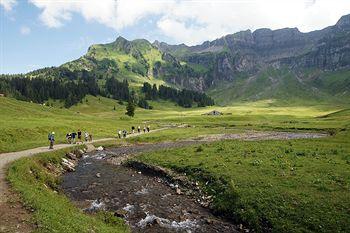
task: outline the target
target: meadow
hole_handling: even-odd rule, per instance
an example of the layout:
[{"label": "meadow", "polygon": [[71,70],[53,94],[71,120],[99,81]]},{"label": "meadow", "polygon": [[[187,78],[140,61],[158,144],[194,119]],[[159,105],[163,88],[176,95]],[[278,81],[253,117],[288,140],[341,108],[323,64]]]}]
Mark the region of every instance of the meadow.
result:
[{"label": "meadow", "polygon": [[[54,131],[56,135],[56,143],[64,143],[66,133],[79,130],[86,131],[92,134],[95,139],[100,138],[115,137],[118,129],[126,129],[130,131],[132,125],[151,125],[151,128],[159,128],[169,126],[169,124],[187,124],[197,128],[179,129],[175,132],[181,132],[171,138],[193,136],[205,133],[219,133],[226,129],[234,130],[244,129],[267,130],[306,130],[310,129],[319,130],[332,130],[340,127],[341,121],[329,121],[329,119],[316,118],[342,109],[341,106],[321,106],[294,107],[274,106],[273,101],[264,101],[238,104],[232,107],[217,107],[193,108],[187,109],[176,106],[168,101],[150,102],[155,110],[148,110],[137,108],[135,117],[131,118],[125,115],[125,105],[119,105],[117,101],[101,97],[88,96],[79,105],[66,109],[62,107],[64,103],[56,102],[51,102],[50,107],[16,100],[9,98],[0,98],[0,151],[5,152],[22,150],[47,145],[47,133]],[[201,115],[215,109],[222,111],[225,115],[218,117]],[[169,134],[177,134],[172,130],[168,130]],[[154,135],[148,135],[144,140]]]},{"label": "meadow", "polygon": [[[239,133],[247,130],[266,131],[295,131],[328,133],[328,137],[316,139],[277,140],[253,141],[229,140],[177,149],[171,149],[144,154],[134,158],[143,162],[166,167],[187,175],[191,179],[199,181],[203,189],[213,197],[213,210],[258,231],[289,232],[349,232],[350,194],[350,111],[347,106],[325,105],[287,106],[279,105],[271,100],[247,103],[241,103],[228,107],[214,107],[183,109],[169,102],[151,102],[155,110],[137,109],[135,118],[125,117],[125,106],[106,98],[89,96],[82,103],[69,109],[61,108],[61,103],[53,102],[51,107],[0,97],[0,152],[15,151],[33,147],[47,145],[46,137],[49,131],[56,131],[57,142],[64,142],[65,133],[79,128],[91,132],[95,138],[116,137],[116,129],[129,129],[133,125],[151,124],[151,129],[183,125],[176,127],[124,140],[130,143],[153,142],[184,139],[203,135],[225,133]],[[88,221],[97,221],[101,229],[110,229],[98,220],[92,220],[73,209],[66,198],[50,192],[42,187],[42,183],[50,183],[58,184],[59,180],[44,172],[43,163],[58,161],[63,152],[56,152],[35,156],[36,160],[20,159],[11,166],[8,177],[14,187],[30,205],[34,205],[43,212],[57,210],[55,206],[44,209],[44,203],[58,200],[73,215],[77,214],[86,230],[89,226]],[[38,170],[38,182],[25,174],[31,169]],[[222,116],[212,116],[202,115],[214,109],[224,112]],[[116,140],[104,144],[110,146],[118,146],[120,141]],[[56,212],[46,224],[50,226],[57,216]],[[36,195],[40,197],[44,195],[42,202],[34,199]]]},{"label": "meadow", "polygon": [[244,223],[248,226],[259,231],[288,232],[349,232],[350,206],[350,132],[346,129],[335,136],[319,139],[301,139],[285,141],[280,140],[250,141],[230,140],[178,149],[171,149],[145,154],[135,158],[145,163],[165,167],[185,174],[195,181],[199,181],[202,187],[209,195],[213,196],[213,209],[218,213],[228,217],[239,223]]}]

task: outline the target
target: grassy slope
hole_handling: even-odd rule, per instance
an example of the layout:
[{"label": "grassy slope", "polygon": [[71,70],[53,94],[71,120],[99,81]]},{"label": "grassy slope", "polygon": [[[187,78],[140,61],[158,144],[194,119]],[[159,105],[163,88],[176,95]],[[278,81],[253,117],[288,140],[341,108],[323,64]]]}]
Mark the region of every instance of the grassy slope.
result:
[{"label": "grassy slope", "polygon": [[[243,221],[254,228],[262,230],[262,226],[272,227],[273,232],[349,232],[350,204],[350,196],[349,192],[350,184],[350,123],[350,115],[343,113],[328,116],[324,119],[340,129],[346,129],[335,136],[321,139],[308,139],[287,141],[264,141],[256,142],[230,141],[218,142],[199,147],[192,147],[155,152],[142,155],[138,159],[148,163],[166,167],[185,173],[196,180],[200,180],[203,186],[214,198],[214,207],[218,212],[225,213],[239,222]],[[317,121],[313,126],[317,128]]]},{"label": "grassy slope", "polygon": [[[124,114],[125,106],[120,106],[111,99],[88,97],[88,101],[68,109],[52,108],[5,98],[0,98],[1,131],[0,138],[1,151],[17,150],[46,144],[47,131],[56,130],[58,141],[63,141],[66,131],[79,128],[86,129],[98,137],[114,136],[115,129],[140,124],[147,121],[154,128],[173,123],[185,123],[196,127],[174,129],[146,135],[128,141],[143,141],[147,142],[178,139],[207,134],[237,132],[248,129],[259,130],[284,130],[341,131],[338,136],[326,139],[306,140],[296,140],[289,143],[281,141],[251,142],[231,141],[216,143],[203,147],[201,151],[193,147],[177,150],[170,150],[166,153],[151,153],[142,157],[144,161],[157,164],[186,172],[196,178],[214,177],[213,182],[209,187],[220,191],[224,195],[217,195],[216,209],[230,214],[240,206],[247,211],[235,211],[236,216],[248,222],[255,227],[264,220],[263,214],[273,227],[284,231],[323,230],[331,226],[336,230],[345,229],[344,223],[348,216],[346,211],[349,207],[347,192],[349,188],[348,157],[350,151],[348,143],[349,133],[340,130],[350,127],[350,119],[348,111],[339,107],[315,106],[291,106],[287,107],[277,106],[271,101],[262,101],[242,104],[230,107],[214,107],[187,109],[179,108],[168,102],[152,102],[156,110],[137,110],[135,119],[126,118]],[[33,190],[21,183],[22,175],[27,173],[30,166],[37,166],[37,160],[23,159],[12,169],[13,182],[18,182],[17,187],[23,196],[31,197],[30,193],[24,193],[28,188],[30,192],[41,192],[46,189]],[[218,117],[201,115],[216,108],[226,114]],[[32,178],[28,176],[23,182],[31,182]],[[114,104],[118,110],[113,111]],[[306,218],[304,213],[312,217]],[[65,208],[70,208],[66,202]],[[53,198],[51,194],[46,198]],[[330,214],[325,213],[326,208]]]},{"label": "grassy slope", "polygon": [[[116,76],[121,80],[127,79],[130,82],[131,86],[139,86],[146,82],[159,85],[166,83],[163,80],[154,78],[151,71],[148,76],[143,76],[127,70],[125,67],[126,62],[132,65],[137,65],[139,62],[130,54],[128,54],[121,50],[117,49],[113,43],[109,44],[101,44],[93,45],[87,55],[93,57],[98,61],[105,59],[109,59],[115,61],[117,64],[119,71]],[[161,57],[161,52],[157,49],[153,47],[150,43],[144,40],[135,40],[130,42],[134,47],[140,51],[146,60],[149,65],[149,70],[153,70],[154,65],[156,61],[164,62]],[[82,57],[74,61],[62,65],[73,70],[78,70],[85,69],[90,70],[93,68],[93,64],[85,57]]]},{"label": "grassy slope", "polygon": [[[61,143],[65,141],[65,134],[77,129],[85,130],[93,134],[94,138],[113,137],[116,133],[117,129],[130,128],[132,124],[142,124],[143,121],[153,118],[152,114],[161,117],[161,110],[149,111],[137,108],[135,118],[130,118],[125,115],[125,106],[117,104],[117,101],[101,97],[100,98],[88,96],[88,103],[85,99],[83,103],[68,109],[59,109],[61,108],[42,106],[37,104],[20,101],[9,98],[0,98],[0,152],[4,152],[21,150],[46,145],[48,132],[55,131],[56,135],[56,142]],[[167,102],[163,102],[165,106],[171,107],[171,103]],[[161,104],[154,106],[157,108],[162,108]],[[53,105],[60,106],[59,102]],[[116,111],[113,110],[115,105]],[[178,109],[174,106],[173,109]]]},{"label": "grassy slope", "polygon": [[219,85],[210,89],[207,93],[215,99],[217,103],[224,105],[231,105],[241,101],[252,101],[268,99],[275,99],[283,105],[310,105],[322,103],[337,103],[346,104],[350,98],[350,71],[322,72],[315,70],[304,71],[303,76],[297,75],[286,69],[277,70],[270,68],[252,77],[237,77],[235,81],[229,82],[223,82]]},{"label": "grassy slope", "polygon": [[[171,123],[186,123],[200,127],[198,130],[193,130],[192,134],[201,134],[201,128],[213,128],[212,131],[216,131],[215,127],[221,127],[234,126],[238,128],[251,129],[271,129],[286,128],[293,129],[312,128],[316,125],[325,129],[337,127],[324,119],[318,119],[316,122],[309,117],[325,115],[340,108],[331,109],[323,106],[303,107],[275,107],[270,105],[274,103],[264,101],[230,107],[215,107],[184,109],[180,107],[176,107],[173,103],[163,101],[159,102],[150,102],[156,108],[153,110],[146,110],[137,108],[135,118],[130,118],[125,116],[125,106],[117,104],[116,101],[102,97],[100,98],[88,96],[88,103],[85,99],[82,104],[75,106],[70,109],[61,109],[58,107],[47,107],[32,103],[23,102],[8,98],[0,98],[0,129],[2,133],[0,135],[0,152],[14,151],[46,145],[48,132],[52,131],[56,131],[56,139],[58,143],[64,142],[66,133],[78,129],[85,130],[93,134],[94,138],[111,137],[116,136],[116,129],[130,129],[131,125],[144,125],[144,122],[148,122],[154,127],[161,127],[166,124]],[[202,114],[208,112],[213,109],[217,109],[227,114],[233,114],[220,117],[201,116]],[[58,102],[53,106],[61,106]],[[116,111],[112,111],[114,106],[116,106]]]},{"label": "grassy slope", "polygon": [[15,191],[20,193],[26,207],[33,209],[33,221],[38,227],[35,232],[98,232],[102,233],[113,232],[129,232],[128,228],[120,219],[116,219],[111,213],[105,212],[101,212],[95,215],[91,216],[85,214],[71,203],[68,198],[56,191],[58,188],[60,181],[59,177],[50,170],[46,168],[47,164],[58,166],[62,158],[70,149],[66,149],[53,152],[40,154],[30,158],[23,158],[12,163],[9,169],[7,177]]}]

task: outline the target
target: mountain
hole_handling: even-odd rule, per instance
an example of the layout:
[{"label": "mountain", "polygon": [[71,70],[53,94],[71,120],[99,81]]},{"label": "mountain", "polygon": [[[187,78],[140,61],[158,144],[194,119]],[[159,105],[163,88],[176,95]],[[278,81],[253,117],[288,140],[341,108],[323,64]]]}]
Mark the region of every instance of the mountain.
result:
[{"label": "mountain", "polygon": [[[87,71],[97,76],[102,84],[107,77],[115,77],[120,80],[126,79],[133,85],[139,85],[144,82],[169,85],[178,88],[184,88],[209,93],[220,103],[229,104],[235,101],[256,100],[269,98],[282,99],[303,99],[316,101],[331,100],[349,100],[350,94],[350,15],[345,15],[334,25],[321,30],[303,33],[296,28],[288,28],[273,30],[265,28],[252,31],[248,30],[230,34],[212,41],[207,41],[199,45],[189,46],[184,44],[172,45],[157,41],[151,43],[143,39],[129,41],[119,36],[114,42],[106,44],[99,44],[90,46],[87,53],[79,59],[64,64],[60,67],[35,71],[27,74],[34,77],[42,75],[47,76],[57,76],[57,72],[62,78],[70,72],[82,72]],[[51,71],[56,68],[56,72]]]}]

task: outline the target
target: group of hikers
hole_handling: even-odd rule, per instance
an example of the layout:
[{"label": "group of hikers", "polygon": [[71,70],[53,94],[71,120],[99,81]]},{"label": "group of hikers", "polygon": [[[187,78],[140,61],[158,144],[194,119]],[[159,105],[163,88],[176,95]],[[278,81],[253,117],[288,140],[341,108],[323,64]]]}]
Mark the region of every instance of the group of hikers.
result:
[{"label": "group of hikers", "polygon": [[[83,141],[82,139],[83,133],[79,128],[77,132],[67,133],[66,136],[67,143],[69,144],[80,143],[78,142],[82,143]],[[85,130],[84,135],[85,142],[92,141],[92,134],[90,134],[86,131]]]},{"label": "group of hikers", "polygon": [[[128,131],[124,129],[125,130],[119,130],[117,131],[118,137],[119,138],[126,138],[127,134],[128,136]],[[144,126],[143,129],[143,133],[150,132],[150,126],[148,125],[149,126]],[[131,134],[134,134],[136,130],[135,126],[132,126],[131,129]],[[137,132],[140,133],[141,133],[141,126],[138,126],[137,128]]]},{"label": "group of hikers", "polygon": [[[83,133],[79,128],[77,132],[66,133],[66,140],[68,144],[82,143],[83,142],[82,137],[83,137]],[[55,132],[52,132],[48,134],[48,139],[50,144],[49,149],[53,149],[54,144],[55,140]],[[85,142],[92,141],[93,137],[92,138],[92,134],[90,134],[86,131],[85,130],[84,135]]]},{"label": "group of hikers", "polygon": [[[91,133],[86,132],[88,131],[82,132],[79,128],[77,132],[66,133],[66,140],[68,144],[83,143],[82,137],[84,136],[85,142],[91,142],[93,138]],[[48,139],[50,144],[49,149],[53,149],[54,144],[55,140],[55,132],[52,132],[48,134]],[[118,130],[117,132],[118,138],[126,138],[128,134],[128,131],[124,129],[125,130]],[[141,133],[141,126],[136,127],[132,125],[131,130],[131,134],[133,134],[137,131],[139,133]],[[150,126],[148,125],[149,126],[144,126],[142,130],[144,132],[142,133],[150,132]]]}]

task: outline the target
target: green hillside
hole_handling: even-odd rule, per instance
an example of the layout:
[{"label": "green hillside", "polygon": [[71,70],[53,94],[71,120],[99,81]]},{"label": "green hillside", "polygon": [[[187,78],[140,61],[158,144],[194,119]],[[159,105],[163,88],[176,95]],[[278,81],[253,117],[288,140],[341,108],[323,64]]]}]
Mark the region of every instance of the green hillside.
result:
[{"label": "green hillside", "polygon": [[307,70],[297,73],[287,69],[277,69],[269,68],[253,76],[243,76],[237,77],[233,82],[223,82],[208,90],[208,94],[213,97],[218,104],[223,105],[230,105],[238,102],[251,101],[255,101],[265,99],[274,99],[281,103],[297,105],[327,103],[348,104],[350,96],[349,88],[350,86],[350,71],[345,70],[334,72],[322,72],[318,70]]}]

